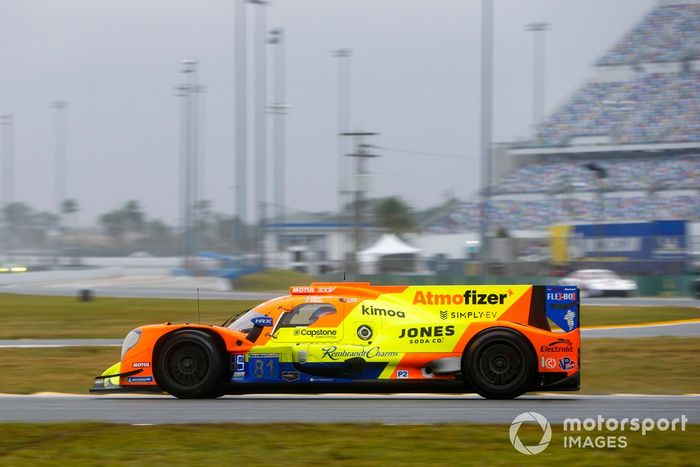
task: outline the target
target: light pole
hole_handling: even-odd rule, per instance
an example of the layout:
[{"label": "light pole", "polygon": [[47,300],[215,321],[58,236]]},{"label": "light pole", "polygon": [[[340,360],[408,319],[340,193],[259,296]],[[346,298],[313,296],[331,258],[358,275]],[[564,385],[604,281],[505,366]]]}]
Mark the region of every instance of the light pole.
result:
[{"label": "light pole", "polygon": [[0,220],[0,253],[7,258],[11,251],[9,233],[9,223],[7,217],[7,210],[9,205],[14,202],[14,148],[13,119],[11,115],[4,115],[0,117],[0,126],[2,129],[2,178],[3,182],[2,197]]},{"label": "light pole", "polygon": [[191,256],[196,253],[197,243],[197,211],[195,207],[198,200],[199,146],[198,94],[204,90],[198,83],[197,72],[197,60],[182,60],[182,72],[185,76],[184,83],[177,87],[179,97],[183,99],[181,109],[181,154],[180,167],[181,173],[180,178],[181,184],[182,222],[184,265],[187,269],[191,267]]},{"label": "light pole", "polygon": [[278,222],[284,222],[285,212],[285,153],[286,137],[285,116],[289,108],[285,101],[285,66],[284,43],[284,28],[277,28],[270,31],[268,43],[275,46],[274,61],[274,102],[268,107],[273,116],[274,150],[274,193],[275,215]]},{"label": "light pole", "polygon": [[255,196],[258,213],[257,219],[258,227],[258,245],[260,256],[260,266],[265,267],[265,237],[264,227],[266,216],[267,194],[267,159],[266,136],[266,89],[267,85],[266,66],[266,7],[268,2],[264,0],[248,0],[256,6],[254,50],[255,50],[255,153],[256,162],[255,169],[256,177]]},{"label": "light pole", "polygon": [[342,216],[344,206],[345,194],[349,192],[350,188],[347,183],[349,179],[348,174],[348,162],[345,157],[348,152],[346,142],[342,134],[350,132],[350,67],[350,60],[352,53],[352,49],[338,49],[333,51],[333,56],[338,59],[338,169],[338,216]]},{"label": "light pole", "polygon": [[[342,225],[346,194],[350,193],[351,187],[349,182],[350,178],[348,174],[349,170],[349,162],[345,156],[350,153],[344,134],[349,133],[351,124],[350,91],[350,63],[352,55],[352,49],[337,49],[333,51],[333,55],[338,61],[338,194],[337,201],[338,223]],[[348,242],[340,242],[339,247],[339,253],[344,269],[348,270],[347,257],[347,250],[345,246]]]},{"label": "light pole", "polygon": [[542,123],[544,119],[545,105],[545,67],[546,63],[545,36],[546,31],[550,29],[550,23],[538,22],[529,24],[525,26],[526,31],[533,32],[533,128],[536,129],[538,125]]},{"label": "light pole", "polygon": [[481,112],[480,119],[481,133],[480,138],[481,160],[480,198],[481,210],[480,237],[481,247],[480,254],[482,275],[487,275],[489,258],[489,210],[492,170],[491,166],[492,124],[492,107],[493,93],[492,86],[493,64],[493,0],[482,0],[481,49]]},{"label": "light pole", "polygon": [[243,245],[247,242],[245,225],[247,218],[247,133],[247,78],[246,55],[246,0],[235,0],[236,13],[235,24],[235,104],[236,108],[235,123],[235,165],[236,169],[235,182],[236,215],[239,221],[238,228],[234,227],[234,236],[236,248],[240,251],[245,250]]}]

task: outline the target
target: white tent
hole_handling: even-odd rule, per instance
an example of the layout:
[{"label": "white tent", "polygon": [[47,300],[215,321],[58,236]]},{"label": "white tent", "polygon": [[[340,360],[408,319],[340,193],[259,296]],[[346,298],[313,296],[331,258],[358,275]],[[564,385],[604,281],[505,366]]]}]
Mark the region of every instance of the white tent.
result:
[{"label": "white tent", "polygon": [[415,266],[415,257],[421,250],[406,243],[394,234],[385,234],[380,238],[370,247],[357,253],[358,260],[360,267],[360,272],[364,274],[372,274],[377,272],[377,266],[381,259],[387,257],[392,257],[409,261],[411,265]]}]

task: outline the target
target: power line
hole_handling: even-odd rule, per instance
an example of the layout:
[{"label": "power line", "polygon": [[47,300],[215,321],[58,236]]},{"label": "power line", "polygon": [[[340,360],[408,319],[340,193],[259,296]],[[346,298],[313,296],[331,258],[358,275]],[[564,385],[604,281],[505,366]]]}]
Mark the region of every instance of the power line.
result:
[{"label": "power line", "polygon": [[475,158],[477,157],[471,156],[467,156],[459,154],[451,153],[431,152],[405,149],[388,147],[384,146],[374,146],[373,144],[372,148],[374,148],[392,152],[405,153],[410,154],[440,157],[459,159],[463,160],[468,159]]},{"label": "power line", "polygon": [[381,175],[397,177],[426,180],[433,180],[444,181],[464,183],[464,179],[451,178],[441,177],[434,177],[423,175],[416,175],[404,174],[388,172],[377,172],[375,171],[371,173],[374,175]]},{"label": "power line", "polygon": [[355,152],[345,156],[353,158],[355,163],[354,176],[354,195],[353,199],[354,207],[354,251],[353,272],[359,273],[357,258],[357,253],[359,252],[363,242],[362,221],[362,211],[367,190],[367,178],[369,174],[367,167],[367,161],[378,156],[367,151],[373,146],[364,143],[364,137],[369,137],[378,135],[378,133],[372,132],[343,132],[341,136],[348,136],[353,138],[355,143]]}]

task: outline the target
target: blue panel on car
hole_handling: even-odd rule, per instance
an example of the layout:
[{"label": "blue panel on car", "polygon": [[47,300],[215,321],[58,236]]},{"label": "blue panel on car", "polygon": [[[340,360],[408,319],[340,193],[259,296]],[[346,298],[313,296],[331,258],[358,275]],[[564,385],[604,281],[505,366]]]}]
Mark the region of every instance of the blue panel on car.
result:
[{"label": "blue panel on car", "polygon": [[249,358],[247,370],[247,377],[246,379],[252,382],[275,382],[279,381],[279,356],[276,354],[251,354]]}]

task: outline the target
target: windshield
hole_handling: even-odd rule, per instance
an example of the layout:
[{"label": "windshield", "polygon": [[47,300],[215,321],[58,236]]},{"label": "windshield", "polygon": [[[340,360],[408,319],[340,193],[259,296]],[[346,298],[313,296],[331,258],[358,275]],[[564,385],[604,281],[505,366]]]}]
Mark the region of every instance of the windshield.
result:
[{"label": "windshield", "polygon": [[249,310],[236,319],[230,324],[227,327],[230,329],[240,331],[246,333],[248,333],[255,327],[252,321],[254,318],[266,316],[261,313],[255,310]]}]

